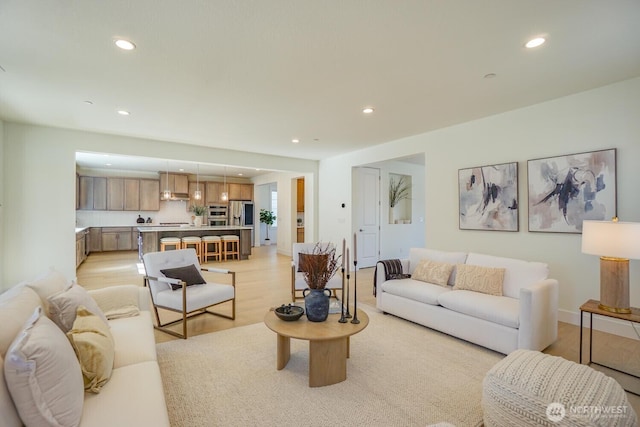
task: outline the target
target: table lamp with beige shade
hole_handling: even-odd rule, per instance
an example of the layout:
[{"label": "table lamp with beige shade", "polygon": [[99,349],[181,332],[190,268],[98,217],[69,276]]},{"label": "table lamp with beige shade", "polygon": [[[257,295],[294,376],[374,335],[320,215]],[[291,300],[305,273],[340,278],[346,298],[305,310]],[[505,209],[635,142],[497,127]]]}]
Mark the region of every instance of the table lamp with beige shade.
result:
[{"label": "table lamp with beige shade", "polygon": [[600,309],[615,313],[631,313],[629,285],[629,259],[640,259],[640,223],[619,221],[615,218],[610,221],[597,221],[587,220],[583,221],[582,236],[582,252],[587,254],[600,255]]}]

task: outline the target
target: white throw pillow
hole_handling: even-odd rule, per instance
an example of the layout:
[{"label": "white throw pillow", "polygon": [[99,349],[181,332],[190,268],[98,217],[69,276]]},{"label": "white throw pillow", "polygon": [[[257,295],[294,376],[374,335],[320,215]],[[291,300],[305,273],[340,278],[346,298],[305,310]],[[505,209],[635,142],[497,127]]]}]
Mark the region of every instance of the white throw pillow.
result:
[{"label": "white throw pillow", "polygon": [[453,290],[469,290],[497,296],[502,296],[505,268],[493,268],[467,264],[457,264],[457,276]]},{"label": "white throw pillow", "polygon": [[54,295],[48,298],[49,306],[49,315],[54,322],[66,333],[71,329],[76,318],[77,310],[78,306],[83,306],[92,313],[102,319],[107,326],[108,322],[102,311],[98,306],[94,299],[89,295],[85,289],[75,283],[72,287],[67,290]]},{"label": "white throw pillow", "polygon": [[4,364],[5,379],[12,398],[23,422],[27,426],[38,426],[71,427],[79,425],[82,414],[84,395],[82,375],[78,361],[69,341],[59,328],[49,319],[41,314],[42,308],[38,307],[26,323],[23,330],[18,335],[7,352]]},{"label": "white throw pillow", "polygon": [[44,309],[46,315],[49,311],[48,303],[47,299],[51,296],[69,288],[70,284],[62,273],[51,267],[47,272],[34,279],[25,285],[34,290],[39,296],[41,298]]}]

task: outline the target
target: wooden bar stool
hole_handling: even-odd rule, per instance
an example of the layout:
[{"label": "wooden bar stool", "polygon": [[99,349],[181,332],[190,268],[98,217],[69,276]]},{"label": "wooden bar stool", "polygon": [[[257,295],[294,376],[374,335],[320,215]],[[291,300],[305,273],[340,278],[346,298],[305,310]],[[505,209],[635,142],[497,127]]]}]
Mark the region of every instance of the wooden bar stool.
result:
[{"label": "wooden bar stool", "polygon": [[[176,237],[166,237],[160,239],[160,251],[181,249],[181,239]],[[167,249],[167,246],[173,246],[173,248],[171,249]]]},{"label": "wooden bar stool", "polygon": [[201,262],[202,259],[202,252],[201,248],[202,244],[201,238],[197,236],[188,236],[182,238],[182,249],[186,249],[191,247],[195,249],[196,255]]},{"label": "wooden bar stool", "polygon": [[222,243],[222,254],[223,260],[227,260],[229,255],[234,259],[239,259],[239,236],[235,235],[223,235],[219,237],[221,237]]},{"label": "wooden bar stool", "polygon": [[[202,259],[203,263],[207,262],[209,257],[214,257],[214,262],[215,260],[222,261],[222,244],[220,236],[202,236]],[[211,250],[208,249],[211,245]]]}]

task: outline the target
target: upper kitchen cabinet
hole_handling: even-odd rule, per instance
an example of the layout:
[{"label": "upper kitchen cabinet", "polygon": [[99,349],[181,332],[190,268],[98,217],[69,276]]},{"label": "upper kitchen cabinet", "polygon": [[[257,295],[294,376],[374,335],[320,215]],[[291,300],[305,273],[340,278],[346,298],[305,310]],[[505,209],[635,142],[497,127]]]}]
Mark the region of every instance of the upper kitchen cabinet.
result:
[{"label": "upper kitchen cabinet", "polygon": [[188,194],[189,190],[188,175],[179,174],[165,173],[160,172],[160,191],[164,192],[167,188],[171,193],[176,194]]},{"label": "upper kitchen cabinet", "polygon": [[107,206],[107,178],[101,177],[97,177],[79,176],[79,188],[78,190],[79,196],[78,208],[81,210],[106,210]]},{"label": "upper kitchen cabinet", "polygon": [[223,191],[227,191],[229,185],[225,186],[222,182],[205,182],[205,195],[206,205],[217,204],[227,204],[227,201],[223,201],[221,197]]},{"label": "upper kitchen cabinet", "polygon": [[[192,206],[197,205],[204,206],[207,200],[206,195],[206,186],[204,181],[199,183],[195,182],[189,182],[189,200],[187,204],[187,211],[191,210]],[[195,192],[198,188],[201,193],[201,200],[195,200]]]},{"label": "upper kitchen cabinet", "polygon": [[297,179],[297,212],[304,212],[305,208],[304,199],[304,179]]},{"label": "upper kitchen cabinet", "polygon": [[107,178],[107,210],[124,210],[124,178]]},{"label": "upper kitchen cabinet", "polygon": [[124,210],[129,211],[136,211],[140,210],[140,179],[126,178],[124,180]]},{"label": "upper kitchen cabinet", "polygon": [[228,183],[229,191],[229,200],[236,200],[253,201],[253,184],[248,184]]},{"label": "upper kitchen cabinet", "polygon": [[160,184],[159,180],[144,179],[140,179],[140,211],[160,211]]}]

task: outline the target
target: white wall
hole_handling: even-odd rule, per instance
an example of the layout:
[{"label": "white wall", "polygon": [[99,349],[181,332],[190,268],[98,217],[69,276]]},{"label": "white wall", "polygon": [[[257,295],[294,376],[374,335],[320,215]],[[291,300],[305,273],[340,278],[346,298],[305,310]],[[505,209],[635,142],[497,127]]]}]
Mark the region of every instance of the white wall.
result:
[{"label": "white wall", "polygon": [[[640,208],[638,164],[640,153],[640,77],[552,101],[400,140],[321,161],[319,167],[320,184],[319,235],[335,241],[352,232],[350,215],[339,209],[339,202],[351,200],[351,167],[420,152],[425,152],[425,246],[446,250],[465,250],[545,262],[550,265],[551,277],[559,279],[561,319],[576,322],[580,305],[590,298],[599,299],[599,258],[580,252],[581,236],[577,234],[532,233],[527,231],[527,187],[526,160],[617,147],[618,216],[625,221],[640,221]],[[515,161],[519,163],[520,232],[467,231],[458,229],[458,202],[457,169]],[[640,287],[634,285],[640,282],[640,261],[631,260],[631,304],[640,307]]]},{"label": "white wall", "polygon": [[75,277],[75,236],[73,232],[75,225],[75,151],[104,152],[118,154],[226,164],[265,169],[288,170],[316,173],[318,162],[229,150],[223,150],[159,141],[5,122],[3,136],[4,198],[2,256],[4,266],[0,288],[5,290],[22,280],[32,279],[52,265],[71,279]]}]

